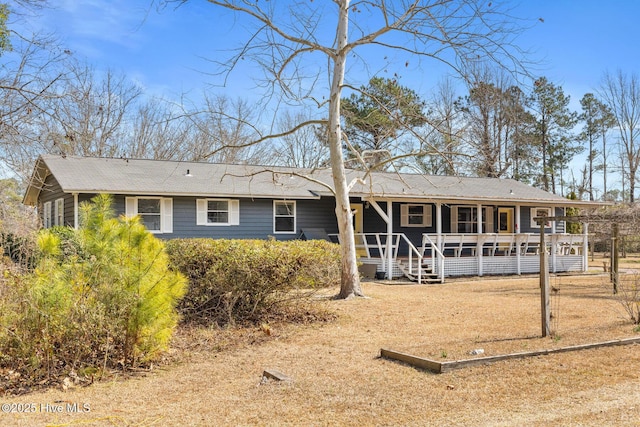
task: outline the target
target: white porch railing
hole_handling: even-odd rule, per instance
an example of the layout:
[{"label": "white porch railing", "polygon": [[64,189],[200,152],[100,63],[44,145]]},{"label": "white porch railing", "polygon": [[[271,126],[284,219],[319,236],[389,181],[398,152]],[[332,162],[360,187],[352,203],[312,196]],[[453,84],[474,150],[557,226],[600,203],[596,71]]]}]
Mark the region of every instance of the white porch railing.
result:
[{"label": "white porch railing", "polygon": [[[409,273],[418,277],[418,282],[421,283],[422,277],[423,254],[403,233],[393,233],[391,236],[391,241],[387,241],[388,234],[384,233],[354,233],[356,252],[359,258],[380,258],[382,261],[382,268],[389,278],[392,278],[393,264],[397,259],[399,249],[402,243],[407,244],[409,262],[408,266]],[[328,234],[332,239],[339,243],[339,234]],[[417,268],[414,264],[414,256],[416,259]]]},{"label": "white porch railing", "polygon": [[[460,257],[465,256],[489,256],[504,255],[509,256],[517,254],[524,255],[539,255],[540,237],[538,233],[486,233],[482,234],[423,234],[422,255],[428,248],[436,248],[446,256]],[[582,234],[566,234],[556,233],[547,235],[547,252],[551,254],[566,255],[582,255],[586,247],[586,236]],[[425,245],[425,238],[428,239],[429,244]]]},{"label": "white porch railing", "polygon": [[[536,259],[540,252],[540,236],[536,233],[507,233],[461,234],[423,234],[421,246],[417,247],[402,233],[392,233],[388,242],[388,233],[355,233],[355,239],[358,258],[379,259],[381,268],[388,276],[392,277],[393,267],[399,253],[408,258],[409,273],[422,279],[424,260],[430,258],[430,268],[443,283],[445,276],[472,274],[476,275],[508,273],[522,274],[536,272]],[[550,257],[551,272],[565,271],[565,264],[562,260],[571,259],[572,270],[576,269],[575,265],[580,265],[583,272],[587,267],[587,236],[583,234],[567,234],[554,233],[546,235],[546,250]],[[334,241],[339,242],[338,234],[329,234]]]}]

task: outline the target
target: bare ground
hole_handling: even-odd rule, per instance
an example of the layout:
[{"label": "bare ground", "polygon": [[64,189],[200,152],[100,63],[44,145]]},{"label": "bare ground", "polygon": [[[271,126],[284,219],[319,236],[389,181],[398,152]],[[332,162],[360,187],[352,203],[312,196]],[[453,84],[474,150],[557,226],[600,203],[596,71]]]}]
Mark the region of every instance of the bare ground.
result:
[{"label": "bare ground", "polygon": [[[0,413],[0,426],[159,426],[176,425],[199,426],[317,426],[442,426],[535,426],[560,425],[583,426],[640,426],[640,345],[632,345],[550,355],[467,368],[438,375],[379,358],[381,347],[441,360],[468,359],[470,350],[483,349],[486,356],[639,336],[619,304],[612,298],[606,275],[593,275],[552,277],[551,283],[558,291],[551,297],[553,338],[540,338],[541,328],[538,278],[509,277],[489,280],[465,280],[430,286],[366,283],[362,286],[368,297],[342,301],[317,301],[338,315],[332,322],[303,325],[271,325],[267,328],[235,332],[185,331],[178,337],[172,357],[176,362],[126,380],[116,378],[87,387],[77,387],[64,391],[55,389],[16,397],[0,398],[1,404],[36,404],[37,413]],[[293,378],[291,383],[261,382],[262,372],[271,367]],[[224,334],[244,334],[244,344],[224,350]],[[67,403],[86,404],[90,412],[70,412]],[[62,406],[62,413],[50,412]]]}]

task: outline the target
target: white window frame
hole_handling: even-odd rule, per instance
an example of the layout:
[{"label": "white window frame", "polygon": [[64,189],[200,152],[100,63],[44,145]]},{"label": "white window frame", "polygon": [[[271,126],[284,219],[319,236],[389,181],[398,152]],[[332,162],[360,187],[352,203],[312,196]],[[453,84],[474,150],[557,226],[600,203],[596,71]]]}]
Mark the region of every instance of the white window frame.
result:
[{"label": "white window frame", "polygon": [[[477,229],[473,231],[474,224],[477,224],[477,205],[455,205],[451,207],[451,233],[456,234],[477,234]],[[482,206],[483,212],[482,221],[483,219],[482,229],[482,233],[494,233],[493,217],[494,211],[494,206]],[[471,224],[471,231],[459,232],[458,227],[459,223],[458,218],[460,208],[471,209],[472,216],[472,220],[467,223]],[[476,214],[472,215],[475,209]]]},{"label": "white window frame", "polygon": [[[427,204],[401,204],[401,227],[432,227],[432,206]],[[412,207],[422,207],[422,214],[410,213]],[[412,222],[409,220],[412,218],[421,218],[421,223]]]},{"label": "white window frame", "polygon": [[145,200],[151,199],[156,200],[160,200],[160,230],[147,230],[154,234],[158,234],[173,233],[173,202],[172,198],[152,197],[140,196],[138,197],[125,197],[125,217],[133,217],[138,215],[138,201],[142,199]]},{"label": "white window frame", "polygon": [[[553,216],[552,208],[548,207],[534,207],[530,209],[530,224],[531,228],[535,228],[539,229],[540,225],[533,219],[542,215],[538,214],[543,211],[546,212],[547,216],[549,217]],[[547,221],[545,224],[545,228],[549,228],[552,226],[551,221]]]},{"label": "white window frame", "polygon": [[[196,199],[196,225],[211,226],[228,226],[239,225],[239,200],[235,199],[214,199]],[[210,201],[219,202],[227,202],[228,210],[228,222],[209,222],[208,217],[208,204]]]},{"label": "white window frame", "polygon": [[47,202],[43,203],[43,227],[46,228],[51,228],[52,226],[52,202],[48,201],[50,202]]},{"label": "white window frame", "polygon": [[63,198],[59,198],[54,201],[54,210],[53,225],[56,226],[64,226],[64,200]]},{"label": "white window frame", "polygon": [[[297,212],[296,201],[274,200],[273,203],[273,230],[274,234],[292,234],[296,233],[297,225]],[[284,231],[277,231],[276,226],[276,219],[279,217],[293,217],[293,229]],[[277,215],[277,206],[283,204],[292,205],[292,215]]]}]

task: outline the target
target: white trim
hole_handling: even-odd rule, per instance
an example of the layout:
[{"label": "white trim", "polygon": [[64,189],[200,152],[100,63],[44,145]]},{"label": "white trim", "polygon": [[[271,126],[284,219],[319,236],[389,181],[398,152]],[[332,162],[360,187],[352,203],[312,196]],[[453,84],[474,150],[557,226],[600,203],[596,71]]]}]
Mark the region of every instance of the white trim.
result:
[{"label": "white trim", "polygon": [[48,201],[50,202],[45,202],[43,205],[43,227],[46,228],[51,228],[52,224],[52,202]]},{"label": "white trim", "polygon": [[54,201],[54,208],[53,225],[56,226],[64,226],[64,198],[59,198]]},{"label": "white trim", "polygon": [[[530,227],[539,229],[540,227],[536,221],[534,221],[535,216],[536,217],[540,217],[539,212],[543,211],[547,211],[547,216],[553,216],[552,209],[551,207],[534,207],[530,208]],[[550,221],[549,221],[545,224],[545,228],[550,228],[552,225]]]},{"label": "white trim", "polygon": [[[273,230],[274,234],[292,234],[296,233],[297,225],[296,201],[279,200],[273,200]],[[276,219],[277,217],[276,212],[277,206],[282,204],[292,204],[292,215],[279,215],[279,217],[293,217],[293,229],[289,231],[290,230],[284,231],[276,231]]]},{"label": "white trim", "polygon": [[159,230],[154,230],[148,229],[149,232],[156,234],[173,233],[173,198],[153,197],[140,196],[138,197],[125,197],[125,216],[129,218],[139,215],[138,206],[139,199],[148,200],[159,200],[160,212],[159,211],[160,219]]},{"label": "white trim", "polygon": [[173,233],[173,203],[171,198],[161,198],[161,229],[162,233]]},{"label": "white trim", "polygon": [[[478,215],[477,211],[478,207],[477,205],[453,205],[450,210],[451,222],[451,228],[450,232],[454,234],[461,233],[465,234],[476,233],[494,233],[493,215],[494,207],[483,205],[482,209],[486,211],[484,216],[482,212]],[[458,231],[458,227],[459,223],[458,218],[459,208],[467,208],[471,209],[471,220],[464,222],[471,224],[471,230]],[[480,216],[482,223],[480,227],[476,227],[476,232],[473,231],[473,225],[477,224],[478,216]],[[476,215],[474,219],[473,215],[473,210],[476,209]]]},{"label": "white trim", "polygon": [[[239,225],[240,221],[239,216],[239,200],[235,199],[208,198],[206,199],[196,199],[196,225],[205,226],[226,226]],[[208,222],[208,201],[223,202],[227,202],[227,211],[228,215],[227,222]]]},{"label": "white trim", "polygon": [[76,231],[79,227],[79,204],[78,197],[79,197],[78,193],[73,193],[74,220],[74,224],[73,226]]},{"label": "white trim", "polygon": [[[406,204],[400,204],[401,216],[401,227],[431,227],[433,222],[432,219],[432,205],[428,204],[418,204],[410,203]],[[411,207],[422,207],[422,213],[421,215],[409,212]],[[419,217],[420,215],[422,218],[421,223],[410,223],[410,217]]]}]

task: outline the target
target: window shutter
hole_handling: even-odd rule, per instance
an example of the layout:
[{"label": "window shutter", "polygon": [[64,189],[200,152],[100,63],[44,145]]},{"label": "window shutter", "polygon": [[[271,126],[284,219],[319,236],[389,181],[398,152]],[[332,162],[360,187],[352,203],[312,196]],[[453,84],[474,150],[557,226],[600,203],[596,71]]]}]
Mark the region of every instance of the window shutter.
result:
[{"label": "window shutter", "polygon": [[207,223],[207,200],[205,199],[197,199],[196,202],[196,208],[197,212],[196,225],[206,225]]},{"label": "window shutter", "polygon": [[458,206],[452,206],[450,209],[451,228],[450,232],[453,233],[458,233]]},{"label": "window shutter", "polygon": [[229,224],[232,225],[239,225],[240,221],[239,216],[239,200],[229,200]]},{"label": "window shutter", "polygon": [[137,215],[137,199],[134,197],[126,197],[125,202],[125,216],[129,218]]},{"label": "window shutter", "polygon": [[401,226],[404,227],[408,226],[409,222],[408,215],[409,210],[409,206],[407,204],[403,204],[400,206],[401,216]]},{"label": "window shutter", "polygon": [[432,219],[432,215],[433,207],[430,205],[424,205],[423,210],[423,226],[427,227],[431,227],[433,223]]},{"label": "window shutter", "polygon": [[486,233],[492,233],[495,231],[494,228],[494,222],[493,215],[494,211],[493,207],[489,207],[487,206],[485,210],[486,219],[485,217],[484,220],[484,228],[483,232]]},{"label": "window shutter", "polygon": [[45,202],[43,206],[43,219],[44,227],[46,228],[50,228],[52,224],[51,223],[51,219],[52,209],[51,202]]},{"label": "window shutter", "polygon": [[163,233],[173,233],[173,209],[172,198],[163,198],[161,201],[161,207],[162,223],[161,228]]}]

